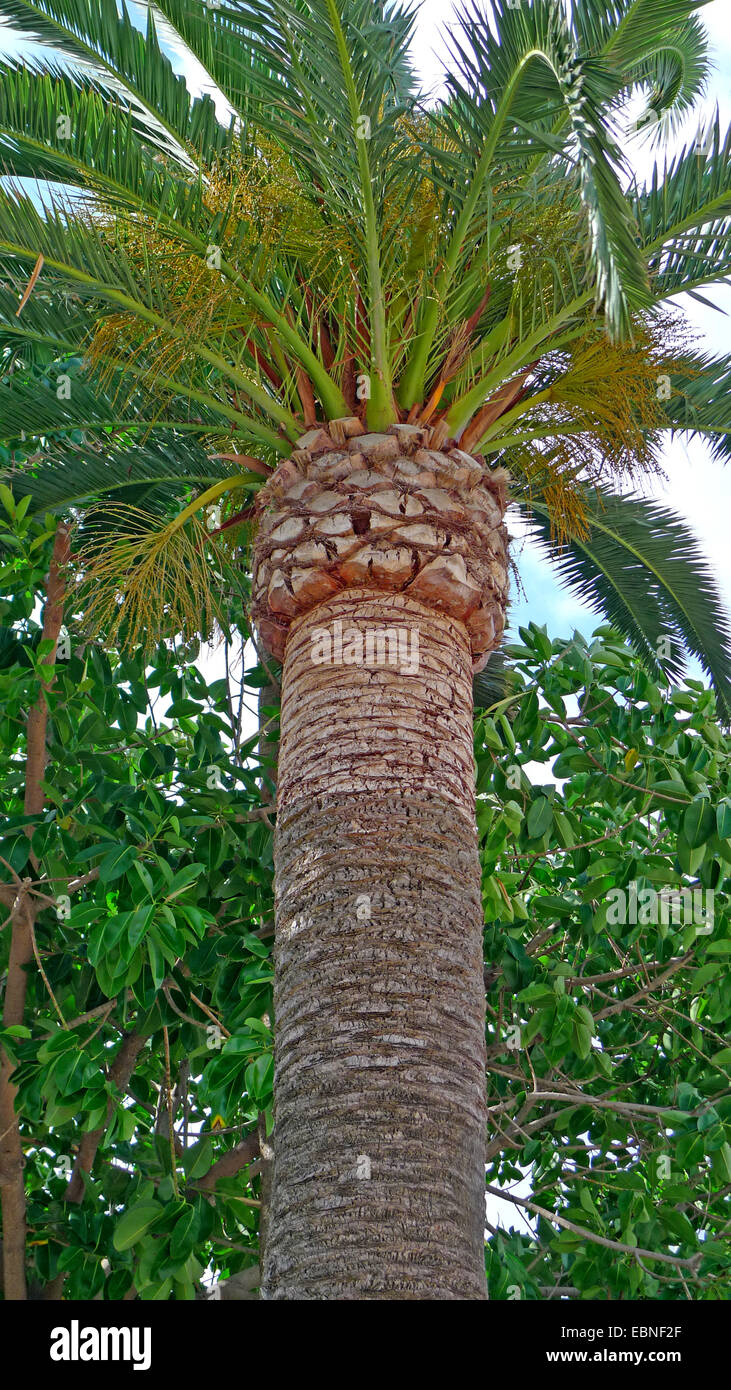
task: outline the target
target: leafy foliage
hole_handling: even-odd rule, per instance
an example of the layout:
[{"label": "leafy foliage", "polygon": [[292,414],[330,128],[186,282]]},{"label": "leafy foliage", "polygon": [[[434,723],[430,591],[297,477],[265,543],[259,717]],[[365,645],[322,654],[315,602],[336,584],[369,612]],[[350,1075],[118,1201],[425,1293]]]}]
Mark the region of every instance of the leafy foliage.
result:
[{"label": "leafy foliage", "polygon": [[[270,1114],[272,1076],[270,927],[272,908],[272,832],[264,805],[270,800],[266,749],[261,763],[246,730],[246,703],[264,675],[260,668],[241,670],[238,698],[226,679],[206,683],[191,646],[160,646],[152,668],[132,652],[120,657],[87,643],[71,614],[53,674],[45,812],[34,820],[23,814],[25,708],[49,670],[34,612],[49,553],[50,533],[26,517],[22,502],[4,537],[12,557],[3,569],[0,614],[2,876],[5,884],[29,877],[32,892],[44,895],[34,931],[42,970],[31,983],[27,1026],[6,1030],[1,1041],[16,1063],[28,1199],[30,1276],[41,1285],[63,1274],[66,1297],[121,1299],[134,1283],[141,1298],[193,1298],[206,1267],[225,1277],[255,1264],[259,1180],[245,1168],[239,1180],[213,1166]],[[95,1135],[100,1146],[95,1167],[71,1199],[69,1183],[84,1142]],[[131,1037],[141,1044],[129,1081],[116,1085],[113,1066]],[[228,617],[246,631],[239,600],[232,598]],[[245,642],[228,632],[232,666]],[[3,933],[0,972],[6,970],[10,931]]]},{"label": "leafy foliage", "polygon": [[[40,638],[38,614],[53,532],[3,494],[6,562],[0,574],[0,806],[0,901],[8,912],[24,879],[37,910],[25,1024],[4,1030],[0,1041],[14,1062],[28,1204],[28,1274],[34,1289],[63,1286],[64,1298],[187,1300],[204,1296],[211,1276],[256,1287],[263,1177],[257,1134],[267,1130],[271,1101],[272,758],[278,733],[276,695],[264,695],[265,745],[245,706],[272,678],[258,665],[233,680],[205,678],[195,645],[162,644],[151,667],[138,651],[106,652],[90,641],[72,603],[53,671]],[[529,1176],[526,1219],[494,1227],[485,1250],[492,1298],[721,1298],[728,1278],[724,1203],[731,1187],[730,986],[725,963],[731,950],[731,745],[717,723],[713,693],[697,682],[670,688],[653,681],[614,628],[556,643],[533,625],[507,650],[509,691],[490,694],[475,723],[479,829],[483,868],[489,1107],[488,1187],[491,1197]],[[23,815],[28,708],[52,675],[44,811]],[[241,599],[232,597],[226,617],[231,664],[247,633]],[[9,931],[0,933],[0,974],[7,969]],[[683,889],[687,898],[677,913],[664,896]]]},{"label": "leafy foliage", "polygon": [[485,711],[476,724],[478,816],[482,844],[490,1111],[488,1191],[495,1196],[521,1182],[511,1231],[494,1228],[487,1248],[490,1296],[500,1298],[724,1299],[728,1270],[725,1208],[731,1181],[728,1021],[731,1010],[729,889],[731,885],[731,746],[717,724],[713,694],[696,681],[668,689],[652,681],[613,628],[555,643],[532,623],[508,649],[517,688]]}]

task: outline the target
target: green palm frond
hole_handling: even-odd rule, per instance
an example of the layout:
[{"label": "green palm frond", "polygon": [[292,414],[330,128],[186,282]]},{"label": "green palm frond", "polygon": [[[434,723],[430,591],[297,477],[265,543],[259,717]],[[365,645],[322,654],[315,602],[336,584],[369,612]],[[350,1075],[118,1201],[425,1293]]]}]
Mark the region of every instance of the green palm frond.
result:
[{"label": "green palm frond", "polygon": [[[210,6],[201,0],[140,0],[146,11],[154,10],[160,38],[172,43],[183,54],[191,56],[201,66],[211,86],[219,92],[245,125],[259,114],[263,92],[278,96],[284,83],[281,67],[275,53],[262,53],[262,42],[267,36],[267,17],[258,5],[229,3]],[[257,48],[251,46],[259,40]]]},{"label": "green palm frond", "polygon": [[[19,371],[0,379],[0,417],[3,438],[25,435],[44,437],[64,435],[86,428],[102,431],[111,429],[118,423],[112,402],[76,376],[78,363],[78,358],[71,363],[73,376],[66,369],[70,363],[60,362],[43,375],[33,370]],[[129,414],[129,423],[134,426],[134,414]]]},{"label": "green palm frond", "polygon": [[150,653],[170,631],[195,632],[209,638],[219,613],[219,595],[212,579],[210,536],[203,519],[197,515],[189,516],[184,525],[161,526],[159,516],[127,503],[123,506],[105,506],[99,517],[93,510],[87,516],[86,534],[75,546],[81,581],[77,593],[87,631],[114,646],[141,648]]},{"label": "green palm frond", "polygon": [[[256,416],[250,416],[250,428],[267,446],[277,448],[279,442],[270,423],[280,426],[292,442],[301,431],[296,419],[258,378],[203,342],[192,342],[185,329],[168,316],[155,266],[147,261],[140,271],[124,248],[123,239],[114,235],[113,229],[95,227],[80,211],[72,207],[41,213],[31,198],[12,188],[0,188],[0,253],[15,255],[31,266],[41,254],[49,270],[84,299],[97,301],[108,312],[116,310],[133,317],[155,342],[157,352],[161,339],[185,352],[202,365],[217,371],[269,424],[260,423]],[[255,290],[252,297],[261,298]]]},{"label": "green palm frond", "polygon": [[142,391],[130,393],[131,382],[128,377],[116,381],[116,387],[105,393],[91,377],[82,375],[83,360],[77,356],[23,369],[18,368],[0,379],[0,429],[5,440],[24,435],[40,439],[44,448],[70,441],[78,443],[80,431],[90,443],[107,446],[122,437],[146,441],[150,435],[172,430],[196,436],[227,440],[234,432],[213,401],[212,408],[199,401],[172,399],[163,406]]},{"label": "green palm frond", "polygon": [[689,354],[670,376],[670,395],[663,407],[674,432],[686,432],[704,437],[712,456],[723,463],[731,459],[731,356],[715,357],[709,354]]},{"label": "green palm frond", "polygon": [[729,239],[731,220],[731,127],[722,135],[718,113],[708,128],[700,127],[695,140],[687,145],[661,170],[656,166],[649,187],[633,192],[632,199],[656,301],[662,301],[678,294],[727,279],[731,273],[731,243]]},{"label": "green palm frond", "polygon": [[[149,497],[145,506],[104,500],[100,506],[87,509],[73,556],[86,629],[113,645],[137,647],[151,654],[159,642],[172,633],[187,632],[210,638],[224,603],[227,537],[219,541],[214,554],[211,532],[221,530],[219,510],[223,498],[230,510],[233,494],[249,493],[262,482],[258,476],[247,472],[224,477],[194,498],[169,521],[149,509]],[[229,520],[238,521],[252,510],[245,508]]]},{"label": "green palm frond", "polygon": [[626,69],[650,54],[659,34],[684,21],[712,0],[582,0],[581,4],[573,7],[573,24],[585,49],[598,53],[611,52],[617,66]]},{"label": "green palm frond", "polygon": [[15,258],[0,254],[0,360],[6,373],[18,359],[28,366],[36,363],[41,366],[60,355],[81,352],[93,333],[94,319],[89,307],[77,294],[71,293],[49,295],[39,291],[31,295],[19,316],[17,311],[28,277],[27,267]]},{"label": "green palm frond", "polygon": [[548,505],[535,495],[523,503],[531,533],[544,557],[550,561],[562,582],[585,603],[602,613],[626,638],[652,670],[668,679],[680,679],[684,669],[683,652],[695,655],[712,680],[723,717],[731,718],[731,624],[712,572],[690,527],[675,513],[656,501],[597,489],[586,492],[589,535],[557,546],[552,539]]},{"label": "green palm frond", "polygon": [[[143,34],[124,6],[119,14],[116,0],[0,0],[0,18],[49,49],[48,65],[53,67],[58,54],[75,61],[100,90],[134,108],[138,124],[153,144],[193,166],[187,148],[196,125],[192,118],[192,101],[184,77],[176,75],[169,58],[162,52],[152,11],[148,13],[147,31]],[[202,149],[201,140],[213,132],[213,113],[207,109],[204,119],[199,105],[195,121],[200,124],[198,147]],[[43,52],[33,60],[36,67],[46,66]]]},{"label": "green palm frond", "polygon": [[[43,46],[23,71],[15,60],[0,64],[0,196],[0,438],[18,459],[29,444],[31,463],[12,467],[12,487],[37,509],[84,513],[93,504],[138,508],[106,571],[106,599],[115,609],[120,560],[130,559],[140,621],[151,606],[184,617],[181,590],[156,591],[168,563],[196,567],[210,539],[195,511],[195,490],[232,487],[247,509],[258,480],[230,475],[215,453],[254,454],[268,466],[287,454],[306,426],[357,412],[376,429],[408,414],[493,459],[517,458],[534,529],[567,583],[596,603],[653,662],[658,638],[670,633],[705,662],[724,701],[729,693],[728,634],[712,583],[692,538],[666,508],[587,487],[613,459],[631,475],[652,469],[664,430],[691,430],[708,438],[717,459],[728,457],[727,360],[654,349],[653,331],[667,319],[664,302],[731,278],[731,136],[714,120],[709,143],[688,146],[641,189],[629,182],[621,148],[627,97],[639,94],[669,128],[702,95],[709,65],[701,4],[686,0],[583,0],[569,7],[551,0],[467,0],[460,12],[445,99],[430,104],[416,90],[410,55],[415,7],[398,0],[150,0],[129,10],[115,0],[0,0],[0,17]],[[172,44],[190,72],[200,63],[213,94],[193,99],[166,52]],[[182,506],[193,510],[158,549],[151,532]],[[57,391],[58,375],[74,363],[72,396]],[[42,180],[43,198],[21,191],[24,179]],[[656,388],[662,370],[672,379],[667,400]],[[371,392],[363,402],[355,386],[366,377]]]},{"label": "green palm frond", "polygon": [[[259,131],[288,151],[314,204],[321,207],[326,222],[337,222],[343,257],[355,264],[369,318],[371,346],[371,389],[367,417],[375,429],[394,420],[383,267],[384,248],[388,246],[383,217],[384,200],[403,158],[413,159],[400,123],[406,109],[401,100],[408,45],[413,19],[406,7],[374,5],[371,0],[312,0],[307,4],[262,0],[258,5],[238,7],[246,38],[239,51],[234,70],[245,77],[246,110]],[[205,54],[210,68],[218,37],[230,36],[230,14],[219,27],[214,21]],[[189,6],[183,13],[200,42],[200,6]]]},{"label": "green palm frond", "polygon": [[638,120],[636,127],[654,132],[657,137],[665,138],[679,127],[688,113],[706,90],[710,71],[707,33],[698,16],[692,16],[674,28],[657,34],[652,52],[631,70],[633,81],[647,91],[648,101],[645,115]]},{"label": "green palm frond", "polygon": [[[407,408],[422,395],[429,357],[448,289],[466,260],[472,259],[477,229],[492,221],[491,190],[496,178],[528,166],[536,154],[561,152],[574,178],[584,211],[586,245],[598,302],[602,304],[608,327],[613,334],[627,332],[631,310],[647,304],[649,293],[645,269],[638,251],[634,223],[618,176],[624,162],[608,118],[617,94],[618,80],[613,70],[596,58],[580,58],[562,8],[545,0],[515,8],[499,0],[491,7],[497,34],[492,33],[485,9],[475,0],[470,0],[458,11],[458,25],[453,40],[453,62],[448,77],[450,99],[439,114],[444,143],[461,151],[460,183],[452,188],[452,229],[441,255],[442,263],[434,284],[427,289],[415,348],[401,386],[400,401]],[[552,132],[559,114],[565,118],[565,129],[560,138]]]},{"label": "green palm frond", "polygon": [[388,351],[383,269],[384,228],[381,213],[387,184],[406,142],[397,127],[403,108],[395,103],[388,65],[382,61],[396,33],[403,48],[410,37],[411,22],[405,10],[379,22],[379,9],[367,0],[315,0],[307,6],[273,2],[271,7],[290,66],[291,93],[275,111],[271,124],[273,137],[287,144],[330,210],[338,208],[345,223],[353,226],[354,246],[360,257],[371,329],[371,393],[367,418],[375,429],[393,422],[391,360]]},{"label": "green palm frond", "polygon": [[[159,517],[161,510],[169,509],[172,497],[178,507],[192,492],[203,491],[219,482],[239,478],[229,463],[212,457],[195,439],[173,431],[162,432],[141,442],[135,435],[119,440],[54,441],[33,453],[28,460],[4,473],[4,480],[11,485],[16,501],[30,495],[32,513],[67,513],[72,509],[80,510],[101,499],[108,503],[125,501]],[[249,486],[253,495],[263,480],[252,477]]]},{"label": "green palm frond", "polygon": [[[104,370],[105,385],[89,376],[85,381],[78,376],[91,336],[92,323],[78,303],[50,301],[40,294],[32,296],[19,319],[14,316],[19,297],[10,290],[0,291],[0,355],[5,361],[5,370],[0,380],[0,438],[5,442],[23,433],[45,440],[80,429],[101,436],[113,430],[126,433],[133,431],[144,440],[150,433],[168,429],[234,442],[239,450],[258,452],[269,463],[289,450],[288,444],[273,434],[267,443],[260,424],[232,405],[218,380],[195,383],[154,372],[155,392],[148,391],[150,370],[127,362],[121,370],[113,363]],[[74,375],[73,391],[69,394],[69,371]]]},{"label": "green palm frond", "polygon": [[671,129],[704,93],[710,69],[707,33],[697,13],[711,0],[583,0],[572,9],[573,23],[583,50],[608,60],[622,76],[627,88],[642,87],[647,94],[647,109],[637,126],[656,124],[659,118],[666,117],[662,130]]},{"label": "green palm frond", "polygon": [[159,139],[150,139],[150,131],[134,104],[127,103],[122,92],[110,91],[85,71],[70,71],[53,62],[23,66],[7,61],[0,64],[0,163],[5,173],[19,177],[36,178],[93,191],[109,200],[119,199],[179,216],[180,210],[171,199],[171,189],[185,177],[185,187],[197,188],[196,149],[205,149],[207,160],[219,159],[231,146],[234,132],[220,126],[210,97],[189,99],[179,147],[162,155]]},{"label": "green palm frond", "polygon": [[[292,120],[296,113],[293,103],[314,78],[310,68],[318,35],[312,32],[313,19],[323,47],[329,46],[330,73],[341,88],[341,68],[330,42],[332,17],[326,4],[301,3],[297,0],[237,0],[218,6],[206,4],[206,0],[156,0],[153,6],[142,0],[143,5],[165,16],[167,30],[158,22],[159,33],[176,36],[202,66],[209,78],[242,118],[257,124],[262,118],[262,102],[273,99],[282,104],[282,111],[271,119]],[[352,36],[356,70],[364,74],[371,89],[369,99],[379,105],[378,93],[385,102],[404,103],[413,91],[414,77],[408,48],[415,16],[413,6],[390,0],[338,0],[338,15]],[[305,108],[300,114],[306,122],[310,115]],[[318,105],[327,98],[315,92]]]}]

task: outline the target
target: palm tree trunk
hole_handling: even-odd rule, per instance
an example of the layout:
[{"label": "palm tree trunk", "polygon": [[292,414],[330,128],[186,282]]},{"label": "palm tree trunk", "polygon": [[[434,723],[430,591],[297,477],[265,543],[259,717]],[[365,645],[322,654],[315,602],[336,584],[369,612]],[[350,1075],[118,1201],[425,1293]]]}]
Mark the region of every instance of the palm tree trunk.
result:
[{"label": "palm tree trunk", "polygon": [[464,624],[404,594],[369,589],[346,589],[292,623],[284,661],[276,846],[276,1096],[274,1178],[262,1296],[271,1299],[484,1299],[485,1042],[480,869],[475,824],[470,641]]}]

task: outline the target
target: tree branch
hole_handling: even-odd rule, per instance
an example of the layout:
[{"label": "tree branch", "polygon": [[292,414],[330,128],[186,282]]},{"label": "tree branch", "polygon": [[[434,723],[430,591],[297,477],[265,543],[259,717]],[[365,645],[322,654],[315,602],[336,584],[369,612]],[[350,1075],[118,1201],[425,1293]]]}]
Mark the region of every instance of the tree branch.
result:
[{"label": "tree branch", "polygon": [[692,959],[693,952],[692,950],[680,958],[675,958],[665,970],[653,978],[651,982],[639,991],[625,999],[606,1008],[594,1014],[595,1021],[603,1019],[622,1011],[661,987],[663,983]]},{"label": "tree branch", "polygon": [[[109,1097],[106,1118],[102,1126],[83,1135],[72,1174],[64,1194],[64,1201],[77,1203],[82,1201],[84,1193],[83,1173],[91,1172],[98,1148],[118,1103],[117,1097]],[[130,1032],[125,1035],[109,1074],[109,1078],[121,1092],[125,1092],[133,1072],[137,1059],[147,1040],[145,1036],[135,1032]]]},{"label": "tree branch", "polygon": [[[24,1301],[27,1297],[25,1266],[26,1207],[23,1172],[24,1162],[15,1103],[18,1089],[10,1079],[16,1065],[3,1048],[0,1057],[0,1193],[2,1201],[4,1297],[6,1301]],[[32,957],[31,931],[32,923],[30,902],[26,887],[16,891],[11,914],[11,940],[2,1027],[18,1026],[23,1021],[27,984],[26,966]]]},{"label": "tree branch", "polygon": [[210,1190],[214,1188],[218,1180],[235,1174],[258,1157],[260,1149],[258,1132],[254,1132],[219,1158],[195,1185],[198,1190]]},{"label": "tree branch", "polygon": [[[626,1115],[659,1115],[664,1116],[681,1113],[676,1105],[656,1106],[637,1103],[616,1101],[587,1094],[579,1090],[555,1091],[548,1090],[527,1092],[526,1101],[535,1102],[541,1100],[562,1101],[576,1108],[585,1107],[610,1109]],[[488,1115],[492,1115],[505,1109],[516,1102],[511,1099],[489,1108]],[[693,1112],[681,1112],[686,1116]]]},{"label": "tree branch", "polygon": [[584,1228],[555,1212],[550,1211],[525,1198],[519,1198],[499,1188],[487,1185],[485,1190],[490,1194],[527,1209],[548,1221],[556,1224],[578,1235],[583,1239],[600,1245],[606,1248],[633,1256],[672,1264],[679,1267],[693,1268],[699,1262],[700,1254],[684,1258],[632,1246],[597,1235],[588,1229]]}]

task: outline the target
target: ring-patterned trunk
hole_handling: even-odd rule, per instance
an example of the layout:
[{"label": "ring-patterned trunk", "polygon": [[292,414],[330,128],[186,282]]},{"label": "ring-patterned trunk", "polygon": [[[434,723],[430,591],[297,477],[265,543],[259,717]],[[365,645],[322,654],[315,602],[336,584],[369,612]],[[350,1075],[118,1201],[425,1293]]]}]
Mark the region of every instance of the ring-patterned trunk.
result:
[{"label": "ring-patterned trunk", "polygon": [[502,481],[485,476],[472,459],[426,450],[425,432],[396,427],[386,436],[360,438],[351,420],[313,438],[266,485],[254,575],[256,614],[261,634],[284,660],[276,842],[275,1028],[276,1036],[274,1176],[262,1293],[269,1299],[485,1299],[484,1260],[485,1041],[480,871],[475,824],[471,677],[501,633],[507,582]]}]

